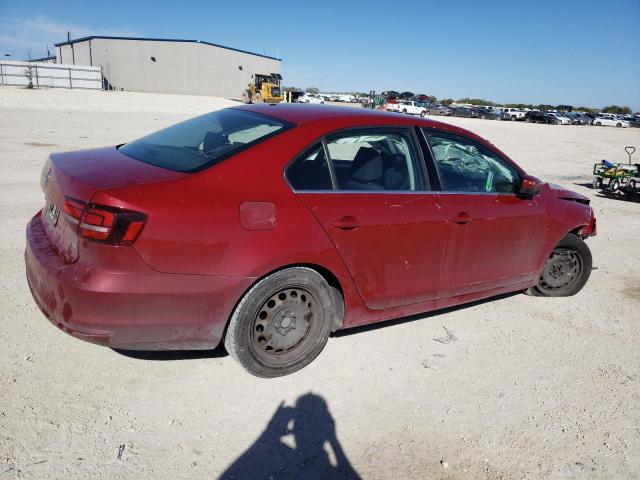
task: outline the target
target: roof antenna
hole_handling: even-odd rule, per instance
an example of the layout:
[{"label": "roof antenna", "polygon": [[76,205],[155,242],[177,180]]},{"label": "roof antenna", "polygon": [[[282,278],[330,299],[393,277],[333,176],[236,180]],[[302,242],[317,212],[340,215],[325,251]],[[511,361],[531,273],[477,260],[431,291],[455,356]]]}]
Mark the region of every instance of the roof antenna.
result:
[{"label": "roof antenna", "polygon": [[67,34],[68,42],[70,42],[70,31],[67,31]]}]

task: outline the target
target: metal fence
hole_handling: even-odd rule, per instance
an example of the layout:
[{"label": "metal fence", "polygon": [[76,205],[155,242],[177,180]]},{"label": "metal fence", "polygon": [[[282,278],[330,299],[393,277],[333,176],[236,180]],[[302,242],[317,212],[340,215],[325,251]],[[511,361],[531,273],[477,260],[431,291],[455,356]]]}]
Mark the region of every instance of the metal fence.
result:
[{"label": "metal fence", "polygon": [[28,86],[31,81],[34,88],[48,87],[52,88],[85,89],[101,90],[103,86],[102,72],[101,67],[95,67],[32,62],[0,61],[0,85]]}]

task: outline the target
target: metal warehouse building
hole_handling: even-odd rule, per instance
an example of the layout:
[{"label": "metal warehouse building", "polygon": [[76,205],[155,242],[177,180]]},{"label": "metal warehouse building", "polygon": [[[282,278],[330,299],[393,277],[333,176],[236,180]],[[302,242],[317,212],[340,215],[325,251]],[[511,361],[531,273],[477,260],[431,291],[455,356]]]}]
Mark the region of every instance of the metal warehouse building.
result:
[{"label": "metal warehouse building", "polygon": [[106,88],[129,91],[238,97],[250,82],[253,74],[281,73],[281,59],[197,40],[93,36],[56,43],[56,63],[101,67]]}]

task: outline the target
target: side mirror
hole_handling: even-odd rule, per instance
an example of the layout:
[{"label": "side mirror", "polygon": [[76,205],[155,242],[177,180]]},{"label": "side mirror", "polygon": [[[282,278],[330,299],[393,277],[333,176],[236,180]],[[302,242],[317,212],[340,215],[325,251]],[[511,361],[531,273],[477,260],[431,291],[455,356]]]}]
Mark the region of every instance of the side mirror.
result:
[{"label": "side mirror", "polygon": [[522,196],[529,197],[533,197],[539,193],[539,186],[541,182],[538,178],[528,175],[527,175],[522,178],[517,194]]}]

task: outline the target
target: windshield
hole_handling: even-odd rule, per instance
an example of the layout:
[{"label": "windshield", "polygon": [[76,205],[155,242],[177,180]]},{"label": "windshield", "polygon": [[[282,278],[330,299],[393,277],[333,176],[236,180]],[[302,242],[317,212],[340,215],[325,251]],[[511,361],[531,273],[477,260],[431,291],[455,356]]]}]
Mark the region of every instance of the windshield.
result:
[{"label": "windshield", "polygon": [[289,123],[252,112],[229,108],[203,115],[169,127],[124,145],[119,150],[126,155],[143,162],[171,170],[183,172],[193,172],[215,164],[237,153],[290,127]]}]

